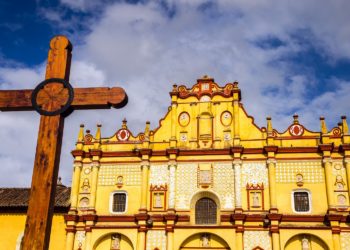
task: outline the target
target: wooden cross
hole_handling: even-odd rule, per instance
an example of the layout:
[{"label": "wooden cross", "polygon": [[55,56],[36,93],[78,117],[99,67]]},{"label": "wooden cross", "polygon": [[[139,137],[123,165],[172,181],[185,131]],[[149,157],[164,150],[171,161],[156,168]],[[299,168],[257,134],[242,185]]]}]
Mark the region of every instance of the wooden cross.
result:
[{"label": "wooden cross", "polygon": [[118,87],[112,88],[72,88],[68,81],[69,79],[72,46],[69,40],[63,36],[56,36],[50,42],[50,49],[48,55],[48,60],[46,70],[46,80],[40,84],[33,90],[0,90],[0,111],[11,111],[36,110],[41,114],[32,181],[24,236],[21,250],[41,250],[48,249],[53,212],[57,179],[59,167],[60,154],[64,123],[64,118],[74,109],[110,108],[112,106],[118,108],[123,107],[127,102],[127,96],[124,90]]}]

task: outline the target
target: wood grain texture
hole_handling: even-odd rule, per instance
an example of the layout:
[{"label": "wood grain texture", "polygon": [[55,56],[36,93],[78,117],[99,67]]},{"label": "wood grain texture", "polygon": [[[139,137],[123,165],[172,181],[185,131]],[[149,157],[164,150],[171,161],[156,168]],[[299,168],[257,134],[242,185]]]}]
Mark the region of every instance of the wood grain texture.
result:
[{"label": "wood grain texture", "polygon": [[[54,203],[55,192],[60,158],[61,145],[63,134],[64,118],[60,115],[54,116],[41,116],[38,135],[36,152],[33,171],[30,197],[29,202],[24,235],[22,243],[22,250],[43,250],[48,249],[49,244]],[[58,78],[69,79],[69,71],[71,59],[71,52],[72,46],[66,37],[62,36],[56,36],[51,40],[47,66],[46,71],[46,79],[51,78]],[[61,87],[57,84],[53,84],[46,90],[54,93]]]},{"label": "wood grain texture", "polygon": [[[54,204],[55,191],[56,187],[64,125],[64,116],[60,115],[50,116],[41,115],[32,180],[25,230],[21,250],[43,250],[48,249],[49,244]],[[78,88],[74,89],[74,97],[71,108],[76,109],[85,109],[108,108],[112,106],[116,108],[123,107],[127,102],[127,96],[124,90],[118,87],[110,88],[103,87],[99,88]],[[62,36],[56,36],[50,42],[50,49],[48,55],[48,60],[46,70],[46,79],[57,78],[63,79],[69,81],[72,45],[66,37]],[[0,90],[0,111],[18,111],[35,110],[32,106],[31,98],[33,90],[27,89],[22,90]],[[62,84],[53,82],[39,90],[36,101],[44,110],[50,111],[59,109],[66,102],[68,97],[68,93],[67,89],[62,87]]]},{"label": "wood grain texture", "polygon": [[[127,100],[127,96],[123,88],[117,87],[107,88],[109,87],[101,87],[97,88],[74,88],[74,98],[71,107],[74,109],[104,109],[112,107],[117,108],[121,108],[126,104]],[[26,89],[28,90],[0,90],[0,111],[30,111],[35,109],[32,107],[31,98],[32,90]],[[39,95],[37,99],[38,103],[45,103],[47,97]],[[67,95],[67,92],[62,94]]]}]

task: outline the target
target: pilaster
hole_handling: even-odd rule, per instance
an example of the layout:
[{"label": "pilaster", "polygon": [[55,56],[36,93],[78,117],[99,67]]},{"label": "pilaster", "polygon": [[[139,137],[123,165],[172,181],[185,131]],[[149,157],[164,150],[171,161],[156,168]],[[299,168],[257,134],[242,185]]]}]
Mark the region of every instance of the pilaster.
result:
[{"label": "pilaster", "polygon": [[282,217],[282,215],[281,214],[273,213],[275,214],[270,214],[266,217],[269,219],[270,223],[270,229],[272,240],[272,249],[275,250],[280,250],[280,241],[279,224]]},{"label": "pilaster", "polygon": [[95,213],[96,196],[98,180],[98,176],[100,165],[100,160],[102,153],[102,151],[100,150],[90,150],[90,154],[92,155],[92,164],[91,162],[92,170],[91,189],[90,201],[89,208],[90,212]]},{"label": "pilaster", "polygon": [[172,100],[171,107],[171,133],[170,144],[170,148],[176,148],[177,146],[176,131],[177,133],[176,129],[178,125],[177,118],[177,105],[178,107],[177,100],[177,85],[173,85],[173,91],[169,94],[171,94],[171,102]]},{"label": "pilaster", "polygon": [[265,146],[264,150],[267,154],[267,162],[266,162],[268,169],[269,188],[270,204],[270,213],[278,213],[277,203],[276,190],[276,164],[277,162],[275,158],[275,155],[279,147],[275,146]]},{"label": "pilaster", "polygon": [[175,191],[176,185],[176,174],[177,164],[176,160],[178,152],[178,150],[176,149],[168,149],[167,152],[169,159],[169,164],[168,162],[169,170],[169,187],[168,212],[173,213],[175,212],[175,201],[176,189]]},{"label": "pilaster", "polygon": [[80,179],[82,167],[83,166],[81,161],[76,161],[74,162],[73,173],[73,178],[71,190],[71,206],[69,212],[71,214],[75,214],[77,213],[77,209],[78,197],[79,193]]},{"label": "pilaster", "polygon": [[239,107],[240,95],[240,91],[238,88],[238,82],[234,82],[233,101],[233,120],[234,118],[233,126],[234,136],[233,141],[233,145],[235,146],[239,146],[240,144],[240,139],[239,114]]},{"label": "pilaster", "polygon": [[236,247],[235,249],[239,250],[243,250],[243,239],[244,227],[244,223],[246,216],[247,215],[241,214],[233,214],[232,218],[234,222],[235,230],[236,243]]},{"label": "pilaster", "polygon": [[327,217],[328,221],[329,220],[332,232],[333,248],[335,250],[341,250],[340,235],[341,230],[340,227],[340,222],[342,219],[342,215],[338,214],[329,214]]},{"label": "pilaster", "polygon": [[335,210],[334,195],[334,190],[332,174],[332,165],[331,152],[333,148],[333,144],[322,144],[318,146],[323,155],[323,163],[324,171],[326,186],[326,191],[328,204],[328,208],[329,212]]}]

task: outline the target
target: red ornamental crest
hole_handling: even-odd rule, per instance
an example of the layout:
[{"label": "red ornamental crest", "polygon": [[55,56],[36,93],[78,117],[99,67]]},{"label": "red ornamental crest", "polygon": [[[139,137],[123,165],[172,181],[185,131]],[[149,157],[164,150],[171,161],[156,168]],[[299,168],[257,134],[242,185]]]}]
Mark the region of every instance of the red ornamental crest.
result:
[{"label": "red ornamental crest", "polygon": [[297,125],[292,125],[289,130],[290,134],[294,136],[301,136],[303,134],[304,130],[304,129],[301,125],[295,124]]},{"label": "red ornamental crest", "polygon": [[127,141],[130,136],[130,132],[126,129],[122,129],[118,131],[117,134],[117,139],[120,141]]}]

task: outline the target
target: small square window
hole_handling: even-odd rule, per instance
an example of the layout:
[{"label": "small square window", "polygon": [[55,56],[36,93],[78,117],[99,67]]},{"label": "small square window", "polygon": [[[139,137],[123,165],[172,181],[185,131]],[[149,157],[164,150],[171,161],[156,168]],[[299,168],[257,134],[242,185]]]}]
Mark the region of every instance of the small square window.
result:
[{"label": "small square window", "polygon": [[294,208],[295,212],[309,212],[310,210],[310,202],[309,193],[304,191],[302,192],[295,192],[293,193],[294,203]]},{"label": "small square window", "polygon": [[118,213],[125,212],[126,210],[126,203],[127,197],[126,193],[114,193],[113,196],[112,207],[112,211]]}]

